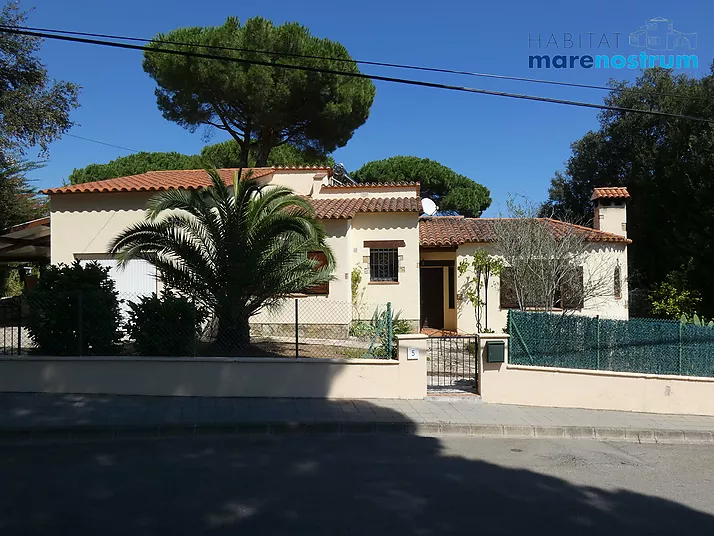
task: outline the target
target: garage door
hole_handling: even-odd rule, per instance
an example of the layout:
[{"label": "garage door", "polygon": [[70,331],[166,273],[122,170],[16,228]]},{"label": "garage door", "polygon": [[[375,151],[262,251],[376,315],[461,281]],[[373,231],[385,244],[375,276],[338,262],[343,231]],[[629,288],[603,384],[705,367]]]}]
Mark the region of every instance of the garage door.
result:
[{"label": "garage door", "polygon": [[127,299],[133,297],[147,295],[156,292],[157,288],[156,275],[156,268],[145,260],[131,260],[120,269],[117,265],[118,260],[112,259],[93,260],[84,260],[80,261],[83,266],[90,262],[96,262],[101,266],[110,268],[109,275],[115,281],[116,289],[119,293],[119,297]]}]

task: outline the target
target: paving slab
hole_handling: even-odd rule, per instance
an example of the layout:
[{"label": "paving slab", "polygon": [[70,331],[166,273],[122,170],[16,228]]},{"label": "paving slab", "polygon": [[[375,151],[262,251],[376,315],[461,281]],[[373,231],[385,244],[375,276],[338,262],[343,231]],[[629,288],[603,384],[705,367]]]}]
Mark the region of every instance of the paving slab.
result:
[{"label": "paving slab", "polygon": [[117,437],[218,434],[377,433],[415,433],[421,435],[459,435],[481,437],[505,436],[512,437],[591,439],[645,443],[714,443],[714,417],[691,415],[663,415],[610,411],[487,404],[464,400],[429,397],[423,400],[381,400],[269,399],[31,394],[0,393],[0,441],[34,438],[80,439],[95,436],[99,438]]}]

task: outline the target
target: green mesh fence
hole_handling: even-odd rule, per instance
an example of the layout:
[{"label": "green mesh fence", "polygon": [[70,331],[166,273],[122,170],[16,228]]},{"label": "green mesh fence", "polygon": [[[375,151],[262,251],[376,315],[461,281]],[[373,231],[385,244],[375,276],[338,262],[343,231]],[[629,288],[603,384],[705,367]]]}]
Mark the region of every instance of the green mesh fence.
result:
[{"label": "green mesh fence", "polygon": [[518,311],[512,310],[509,314],[510,354],[509,361],[513,364],[642,373],[714,377],[714,328],[683,324],[677,321],[645,319],[615,320],[576,316]]}]

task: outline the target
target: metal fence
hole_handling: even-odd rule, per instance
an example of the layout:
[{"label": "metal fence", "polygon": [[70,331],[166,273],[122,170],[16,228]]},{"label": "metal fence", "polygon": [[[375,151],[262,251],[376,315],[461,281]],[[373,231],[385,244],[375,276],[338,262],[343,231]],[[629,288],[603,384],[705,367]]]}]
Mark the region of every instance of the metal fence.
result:
[{"label": "metal fence", "polygon": [[714,377],[714,329],[675,321],[636,318],[628,320],[616,320],[588,317],[517,311],[511,310],[509,314],[510,352],[509,361],[514,364],[640,373]]},{"label": "metal fence", "polygon": [[477,363],[477,336],[473,335],[465,336],[447,336],[431,336],[427,341],[427,358],[428,362],[427,377],[427,386],[429,390],[436,391],[450,390],[475,392],[477,385],[478,368]]},{"label": "metal fence", "polygon": [[[178,298],[168,306],[160,304],[155,296],[121,294],[114,298],[106,292],[73,292],[50,295],[46,293],[0,300],[0,354],[9,355],[27,354],[48,355],[232,356],[334,358],[395,358],[393,314],[389,303],[382,305],[362,304],[359,308],[348,302],[334,301],[318,297],[284,299],[279,305],[250,317],[248,338],[239,329],[208,311],[202,311],[189,301]],[[396,320],[398,333],[402,321]]]}]

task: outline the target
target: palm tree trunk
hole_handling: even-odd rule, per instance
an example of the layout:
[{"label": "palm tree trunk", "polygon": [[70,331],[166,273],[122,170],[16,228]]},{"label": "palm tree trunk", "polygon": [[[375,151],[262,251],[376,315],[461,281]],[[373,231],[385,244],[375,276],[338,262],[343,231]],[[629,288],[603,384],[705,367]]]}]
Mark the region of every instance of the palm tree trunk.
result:
[{"label": "palm tree trunk", "polygon": [[223,314],[219,313],[218,327],[218,331],[215,343],[218,351],[222,353],[229,353],[232,355],[236,353],[244,353],[250,347],[250,335],[249,316],[238,313],[234,311],[224,311]]}]

